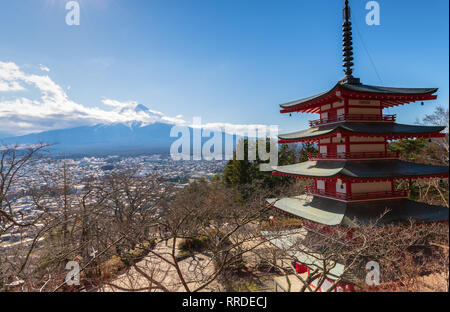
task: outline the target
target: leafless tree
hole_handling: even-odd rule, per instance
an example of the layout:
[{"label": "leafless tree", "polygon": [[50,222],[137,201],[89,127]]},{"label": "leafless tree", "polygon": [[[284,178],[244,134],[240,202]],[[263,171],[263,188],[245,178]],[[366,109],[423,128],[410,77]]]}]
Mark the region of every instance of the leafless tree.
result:
[{"label": "leafless tree", "polygon": [[211,182],[201,181],[190,185],[175,197],[164,204],[159,225],[161,229],[161,238],[157,243],[156,248],[149,250],[149,255],[145,260],[135,265],[132,271],[109,284],[111,290],[182,291],[192,292],[218,290],[227,290],[231,280],[239,273],[245,273],[245,262],[243,258],[260,245],[265,244],[260,238],[259,221],[268,217],[268,209],[265,204],[268,192],[260,192],[242,202],[237,190],[225,188],[220,182]]},{"label": "leafless tree", "polygon": [[[267,239],[277,246],[272,251],[273,255],[265,259],[285,277],[290,291],[332,291],[340,286],[350,284],[360,291],[417,291],[424,280],[431,279],[438,277],[442,279],[441,288],[430,288],[435,291],[445,291],[448,287],[448,255],[442,251],[448,248],[448,224],[416,224],[412,222],[400,225],[378,226],[378,220],[354,230],[347,230],[340,228],[332,228],[310,223],[295,231],[287,231],[283,228],[271,227],[266,231]],[[373,260],[380,264],[381,285],[377,287],[369,287],[366,283],[366,264]],[[309,274],[299,274],[289,262],[293,260],[301,262],[311,269]],[[266,250],[260,256],[262,260],[268,254]],[[299,284],[296,288],[292,287],[293,282]]]},{"label": "leafless tree", "polygon": [[[261,185],[251,185],[244,200],[240,193],[244,187],[238,190],[226,187],[219,181],[200,181],[192,184],[182,190],[154,175],[141,176],[138,170],[118,170],[101,177],[86,177],[81,180],[72,173],[70,165],[63,161],[60,169],[52,172],[35,170],[32,174],[40,176],[37,182],[28,182],[26,195],[14,196],[14,181],[22,182],[26,175],[21,170],[27,170],[26,164],[34,159],[40,150],[28,150],[18,157],[18,150],[4,150],[2,164],[1,223],[2,235],[19,228],[27,235],[27,245],[23,239],[16,248],[9,248],[1,253],[1,289],[32,291],[182,291],[192,292],[240,290],[239,282],[277,277],[294,277],[302,283],[301,291],[314,291],[327,284],[327,289],[332,290],[348,280],[348,276],[364,276],[366,261],[377,260],[382,267],[383,276],[410,289],[416,286],[426,274],[443,274],[448,277],[448,259],[441,251],[448,247],[448,224],[426,225],[405,224],[401,226],[381,227],[376,224],[366,225],[354,231],[348,229],[323,227],[302,222],[297,219],[276,216],[275,223],[267,221],[274,212],[266,204],[266,198],[294,195],[303,189],[303,183],[290,184],[285,189],[268,189]],[[69,260],[80,263],[81,285],[67,286],[65,266]],[[312,268],[310,276],[298,274],[291,263],[300,254],[306,254]],[[14,209],[17,198],[25,198],[38,213],[30,219]],[[334,276],[330,285],[329,276],[335,274],[338,264],[343,264],[342,274]],[[271,243],[275,239],[289,243],[280,247]],[[365,285],[354,283],[364,290]]]}]

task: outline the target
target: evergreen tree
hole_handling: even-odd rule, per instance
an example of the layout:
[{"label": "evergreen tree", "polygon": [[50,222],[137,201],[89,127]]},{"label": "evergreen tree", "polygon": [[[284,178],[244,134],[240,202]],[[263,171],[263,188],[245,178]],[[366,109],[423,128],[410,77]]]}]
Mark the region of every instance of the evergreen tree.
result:
[{"label": "evergreen tree", "polygon": [[417,161],[427,146],[426,139],[420,138],[421,139],[407,140],[402,140],[391,142],[388,147],[390,151],[399,152],[401,153],[402,157],[404,157],[408,160],[413,161]]},{"label": "evergreen tree", "polygon": [[318,151],[314,144],[312,143],[303,143],[301,149],[300,148],[299,162],[304,162],[309,160],[309,154],[319,153],[318,152]]},{"label": "evergreen tree", "polygon": [[[265,163],[260,160],[258,153],[256,153],[256,160],[248,160],[248,150],[249,144],[256,144],[256,151],[258,147],[258,142],[249,143],[249,139],[240,139],[242,140],[238,143],[243,145],[244,149],[244,160],[237,160],[236,151],[235,150],[233,159],[228,162],[223,172],[222,180],[225,185],[231,187],[238,187],[251,184],[257,179],[263,187],[274,188],[281,185],[285,185],[293,182],[293,179],[286,177],[273,176],[271,172],[264,172],[259,170],[260,164]],[[279,149],[278,156],[278,165],[288,165],[309,160],[308,159],[308,153],[317,153],[317,150],[313,144],[307,143],[300,146],[296,144],[282,144]],[[266,149],[269,150],[270,146],[270,140],[266,139]]]}]

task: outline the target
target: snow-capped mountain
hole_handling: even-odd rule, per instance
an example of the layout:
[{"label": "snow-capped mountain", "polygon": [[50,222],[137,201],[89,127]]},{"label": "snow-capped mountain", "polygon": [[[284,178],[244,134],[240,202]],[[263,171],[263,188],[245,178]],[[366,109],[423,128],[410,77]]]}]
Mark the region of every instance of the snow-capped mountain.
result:
[{"label": "snow-capped mountain", "polygon": [[0,141],[7,144],[29,144],[44,143],[55,144],[49,149],[57,154],[76,155],[90,155],[123,154],[159,153],[168,154],[170,151],[170,146],[178,138],[170,137],[170,131],[174,125],[162,121],[158,112],[151,111],[145,105],[137,104],[134,108],[126,107],[121,110],[122,114],[127,114],[132,110],[140,115],[140,120],[132,120],[122,123],[106,124],[102,124],[91,126],[83,126],[74,128],[48,131],[21,136],[2,139]]}]

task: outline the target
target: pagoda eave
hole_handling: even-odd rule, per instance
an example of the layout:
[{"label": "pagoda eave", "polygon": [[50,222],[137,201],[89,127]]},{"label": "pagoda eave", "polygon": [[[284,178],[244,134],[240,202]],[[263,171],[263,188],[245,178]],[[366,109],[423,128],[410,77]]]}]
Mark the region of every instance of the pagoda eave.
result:
[{"label": "pagoda eave", "polygon": [[442,138],[446,136],[446,133],[441,133],[446,127],[434,126],[407,125],[394,123],[378,123],[342,122],[337,124],[326,125],[292,133],[284,134],[278,136],[278,144],[301,143],[315,143],[321,140],[336,136],[336,135],[358,137],[383,137],[389,140],[415,138]]},{"label": "pagoda eave", "polygon": [[[426,133],[410,135],[412,134],[397,135],[387,134],[379,134],[357,133],[346,133],[346,134],[359,137],[384,137],[388,140],[414,139],[423,138],[429,139],[436,138],[443,138],[447,135],[443,133],[433,134]],[[284,144],[305,143],[318,143],[321,139],[325,139],[335,136],[332,134],[322,136],[313,138],[285,139],[279,139],[277,144]],[[346,132],[341,132],[344,133]]]},{"label": "pagoda eave", "polygon": [[288,216],[307,220],[319,224],[327,226],[340,226],[350,228],[357,228],[364,224],[368,224],[378,222],[378,225],[385,225],[397,223],[405,223],[411,220],[417,223],[425,223],[448,222],[449,216],[449,210],[445,207],[416,202],[408,199],[400,199],[349,203],[341,202],[329,199],[309,196],[300,196],[288,198],[276,198],[267,200],[268,206]]},{"label": "pagoda eave", "polygon": [[398,160],[370,160],[362,162],[346,161],[333,161],[322,160],[318,161],[308,161],[291,165],[273,167],[273,175],[296,177],[297,178],[324,179],[339,179],[348,181],[353,180],[367,181],[384,180],[409,179],[430,178],[446,178],[449,176],[448,167],[415,163]]},{"label": "pagoda eave", "polygon": [[344,182],[362,183],[373,182],[391,181],[398,180],[411,180],[433,178],[449,178],[449,173],[432,174],[426,175],[421,174],[420,176],[402,176],[380,177],[371,177],[357,178],[340,175],[336,175],[327,177],[319,176],[309,176],[296,174],[292,174],[275,171],[273,171],[271,175],[276,176],[291,177],[293,178],[315,180],[315,181],[320,180],[334,181],[341,180]]},{"label": "pagoda eave", "polygon": [[433,100],[437,100],[437,95],[432,94],[439,90],[436,88],[398,88],[374,86],[359,84],[355,84],[339,82],[330,90],[308,98],[279,105],[281,108],[280,113],[291,113],[295,112],[304,113],[318,113],[321,106],[325,105],[348,98],[364,100],[379,100],[384,108],[407,104],[412,102]]}]

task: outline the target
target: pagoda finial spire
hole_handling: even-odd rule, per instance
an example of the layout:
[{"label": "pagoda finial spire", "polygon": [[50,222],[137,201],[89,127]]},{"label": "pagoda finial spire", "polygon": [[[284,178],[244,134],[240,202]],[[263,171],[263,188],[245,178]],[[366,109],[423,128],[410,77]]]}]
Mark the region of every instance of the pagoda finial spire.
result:
[{"label": "pagoda finial spire", "polygon": [[351,16],[351,10],[349,6],[349,1],[345,0],[345,6],[343,10],[343,17],[344,21],[343,25],[343,65],[345,74],[344,83],[359,83],[359,79],[353,77],[353,70],[352,68],[354,64],[352,61],[354,60],[353,55],[352,29]]}]

